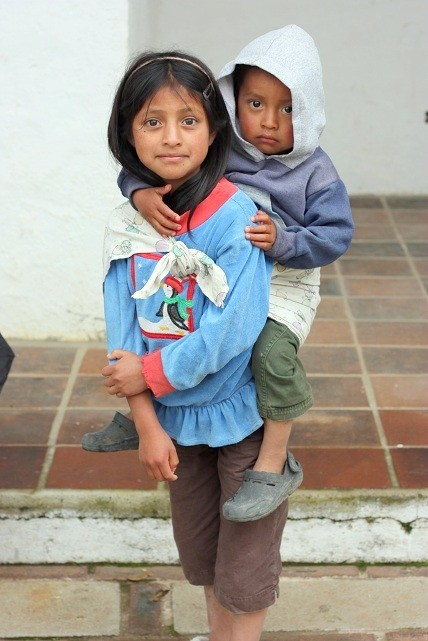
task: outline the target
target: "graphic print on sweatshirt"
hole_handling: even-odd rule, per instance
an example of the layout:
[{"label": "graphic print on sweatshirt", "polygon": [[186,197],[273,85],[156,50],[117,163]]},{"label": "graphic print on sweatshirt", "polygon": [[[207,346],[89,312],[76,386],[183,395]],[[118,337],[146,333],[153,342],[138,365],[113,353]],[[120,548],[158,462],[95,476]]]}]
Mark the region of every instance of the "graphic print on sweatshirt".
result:
[{"label": "graphic print on sweatshirt", "polygon": [[[147,338],[179,339],[189,333],[194,331],[193,307],[195,290],[197,283],[194,275],[189,275],[183,278],[169,274],[163,279],[160,289],[146,300],[140,301],[142,305],[138,307],[144,309],[144,316],[138,315],[138,320],[141,331]],[[163,254],[154,253],[134,254],[131,259],[131,280],[135,291],[147,281],[138,282],[138,273],[141,268],[147,274],[147,260],[153,264],[149,271],[153,271],[156,262],[162,258]]]}]

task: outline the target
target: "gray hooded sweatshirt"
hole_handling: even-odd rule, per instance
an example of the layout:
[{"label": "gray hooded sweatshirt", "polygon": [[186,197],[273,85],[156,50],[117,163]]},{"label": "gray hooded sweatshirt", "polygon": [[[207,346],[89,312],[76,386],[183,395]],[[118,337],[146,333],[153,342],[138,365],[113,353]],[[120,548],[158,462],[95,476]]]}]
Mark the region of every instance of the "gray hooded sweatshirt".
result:
[{"label": "gray hooded sweatshirt", "polygon": [[[277,238],[269,255],[282,264],[292,268],[303,269],[318,267],[332,262],[341,256],[349,246],[353,232],[353,223],[346,189],[330,159],[317,143],[325,125],[321,62],[313,39],[302,29],[295,25],[289,25],[259,37],[246,46],[234,60],[225,65],[218,77],[219,85],[227,106],[234,132],[233,150],[230,156],[226,174],[227,178],[242,188],[261,208],[271,214],[277,226]],[[290,89],[292,97],[292,114],[294,145],[290,153],[278,155],[266,155],[241,137],[233,89],[233,72],[237,64],[258,67],[274,76]]]}]

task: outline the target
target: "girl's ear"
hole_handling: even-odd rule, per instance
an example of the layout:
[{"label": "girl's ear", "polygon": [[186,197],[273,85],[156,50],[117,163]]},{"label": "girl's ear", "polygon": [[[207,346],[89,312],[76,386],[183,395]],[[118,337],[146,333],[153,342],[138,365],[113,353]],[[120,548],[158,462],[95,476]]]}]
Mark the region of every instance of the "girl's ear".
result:
[{"label": "girl's ear", "polygon": [[217,131],[211,131],[209,137],[209,147],[213,143],[216,137],[217,133]]}]

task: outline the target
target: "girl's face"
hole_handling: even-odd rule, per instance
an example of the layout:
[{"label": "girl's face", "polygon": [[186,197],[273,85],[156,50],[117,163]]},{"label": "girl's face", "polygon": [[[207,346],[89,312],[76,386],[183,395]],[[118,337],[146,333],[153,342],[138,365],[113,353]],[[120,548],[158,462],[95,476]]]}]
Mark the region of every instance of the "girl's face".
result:
[{"label": "girl's face", "polygon": [[215,137],[215,132],[211,132],[206,114],[200,102],[189,94],[184,87],[179,87],[179,92],[165,85],[150,100],[146,101],[135,117],[132,124],[132,143],[141,162],[171,185],[173,191],[193,176],[197,174]]}]

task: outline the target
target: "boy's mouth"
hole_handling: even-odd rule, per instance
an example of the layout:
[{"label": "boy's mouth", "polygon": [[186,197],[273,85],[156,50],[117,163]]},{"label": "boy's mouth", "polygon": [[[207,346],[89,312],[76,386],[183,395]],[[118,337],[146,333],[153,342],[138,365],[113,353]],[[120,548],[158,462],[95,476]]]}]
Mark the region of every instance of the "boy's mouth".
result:
[{"label": "boy's mouth", "polygon": [[265,135],[261,135],[256,137],[257,140],[262,143],[272,144],[276,144],[278,141],[277,139],[270,136]]}]

